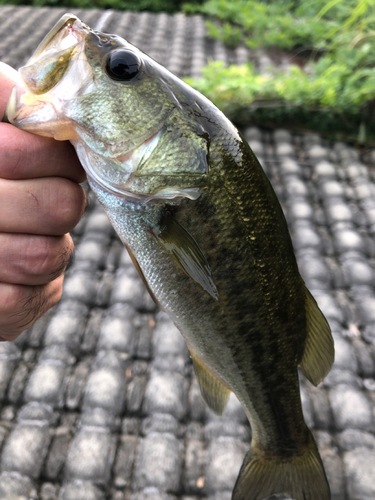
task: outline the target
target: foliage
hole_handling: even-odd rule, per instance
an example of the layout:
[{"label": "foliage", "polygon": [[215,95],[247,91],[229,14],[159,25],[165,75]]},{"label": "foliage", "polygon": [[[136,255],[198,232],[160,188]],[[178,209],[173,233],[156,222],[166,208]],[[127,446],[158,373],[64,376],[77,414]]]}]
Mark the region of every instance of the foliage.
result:
[{"label": "foliage", "polygon": [[[13,5],[28,5],[40,7],[42,6],[63,7],[110,9],[138,11],[161,12],[165,12],[172,13],[181,11],[183,0],[0,0],[0,5],[12,4]],[[204,0],[193,0],[193,4],[201,2]]]},{"label": "foliage", "polygon": [[[269,107],[277,109],[276,115],[295,116],[305,114],[309,123],[318,115],[331,126],[334,120],[336,126],[352,134],[359,130],[362,141],[366,131],[374,130],[375,86],[375,12],[373,0],[300,0],[281,2],[266,0],[230,0],[209,0],[201,6],[184,5],[185,12],[199,11],[211,17],[207,23],[210,35],[221,40],[232,49],[242,39],[250,47],[277,47],[289,51],[291,63],[295,55],[305,54],[305,66],[292,65],[286,70],[277,72],[270,68],[267,74],[262,74],[249,64],[240,68],[232,66],[226,69],[222,64],[213,62],[204,70],[202,79],[191,83],[221,107],[231,114],[230,109],[235,109],[237,113],[252,109],[252,116],[269,116],[276,114]],[[325,127],[322,121],[319,127]]]}]

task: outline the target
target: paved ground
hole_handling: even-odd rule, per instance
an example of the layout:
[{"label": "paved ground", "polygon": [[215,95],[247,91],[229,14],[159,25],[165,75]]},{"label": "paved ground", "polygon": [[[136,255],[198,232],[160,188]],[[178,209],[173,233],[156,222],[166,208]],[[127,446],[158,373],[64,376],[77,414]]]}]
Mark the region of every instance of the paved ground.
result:
[{"label": "paved ground", "polygon": [[[66,277],[64,296],[59,304],[14,343],[0,343],[0,499],[9,500],[199,500],[228,500],[252,433],[239,403],[233,397],[222,419],[209,412],[201,398],[183,339],[165,315],[157,311],[100,207],[93,201],[91,209],[75,229],[76,257]],[[331,486],[333,500],[375,500],[375,151],[363,156],[343,142],[330,144],[314,134],[295,135],[283,130],[269,131],[249,127],[244,132],[271,180],[285,210],[302,275],[330,323],[336,343],[336,362],[325,381],[316,389],[302,378],[302,398],[306,420],[317,440]],[[206,39],[203,19],[194,17],[91,11],[74,11],[86,24],[125,36],[179,75],[198,74],[208,56],[241,63],[247,56],[245,49],[228,52],[220,44]],[[42,37],[62,14],[63,10],[0,7],[0,59],[16,67],[25,62]]]}]

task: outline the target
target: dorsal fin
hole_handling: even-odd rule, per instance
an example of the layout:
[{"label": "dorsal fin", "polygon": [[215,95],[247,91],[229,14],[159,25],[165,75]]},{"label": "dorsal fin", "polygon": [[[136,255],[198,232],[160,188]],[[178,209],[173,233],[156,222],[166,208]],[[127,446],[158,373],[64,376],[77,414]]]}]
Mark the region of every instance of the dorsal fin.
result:
[{"label": "dorsal fin", "polygon": [[302,371],[306,377],[312,384],[316,386],[323,380],[330,370],[334,361],[334,344],[330,328],[324,316],[320,310],[315,300],[307,288],[305,288],[306,296],[305,306],[307,325],[307,334],[304,352],[300,365]]},{"label": "dorsal fin", "polygon": [[227,404],[230,394],[230,390],[226,387],[213,376],[199,358],[190,352],[193,362],[194,370],[198,381],[202,396],[205,401],[212,411],[218,415],[222,414]]}]

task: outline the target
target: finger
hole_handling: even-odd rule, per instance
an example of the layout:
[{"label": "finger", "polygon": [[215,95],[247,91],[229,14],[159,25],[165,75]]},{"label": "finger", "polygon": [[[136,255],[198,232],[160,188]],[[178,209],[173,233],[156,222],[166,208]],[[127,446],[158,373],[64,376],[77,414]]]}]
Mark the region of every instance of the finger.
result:
[{"label": "finger", "polygon": [[5,123],[0,123],[0,177],[8,179],[15,179],[57,176],[68,178],[77,182],[83,182],[86,178],[85,173],[79,161],[72,145],[67,141],[55,141],[54,139],[38,136],[18,129],[12,125]]},{"label": "finger", "polygon": [[85,193],[81,186],[67,179],[57,178],[45,178],[15,181],[0,179],[0,232],[22,233],[42,235],[62,235],[73,229],[83,214],[86,198]]},{"label": "finger", "polygon": [[43,285],[48,283],[56,278],[64,272],[70,260],[73,250],[73,241],[69,234],[62,236],[41,236],[25,234],[20,234],[0,233],[0,282],[3,283],[29,285]]},{"label": "finger", "polygon": [[[48,176],[62,176],[82,183],[86,177],[72,146],[68,141],[56,141],[52,139],[38,136],[19,130],[7,123],[0,123],[0,177],[11,179],[30,178]],[[5,107],[12,89],[15,84],[20,87],[24,86],[19,73],[9,66],[0,62],[0,121],[4,113]]]},{"label": "finger", "polygon": [[62,292],[63,276],[61,276],[47,285],[35,286],[31,286],[15,285],[0,283],[0,341],[10,341],[16,338],[35,321],[45,313],[48,309],[57,304],[61,296]]},{"label": "finger", "polygon": [[16,83],[21,86],[23,86],[21,77],[19,73],[14,69],[8,65],[0,61],[0,119],[2,118],[10,93],[13,87]]}]

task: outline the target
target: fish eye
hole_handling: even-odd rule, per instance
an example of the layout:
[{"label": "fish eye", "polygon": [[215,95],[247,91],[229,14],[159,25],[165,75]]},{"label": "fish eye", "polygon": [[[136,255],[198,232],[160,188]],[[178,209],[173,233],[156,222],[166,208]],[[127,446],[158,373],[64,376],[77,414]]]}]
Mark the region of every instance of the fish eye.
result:
[{"label": "fish eye", "polygon": [[138,57],[132,52],[127,50],[120,49],[114,51],[110,53],[107,59],[105,68],[108,75],[111,79],[119,81],[127,82],[131,80],[138,74],[140,67],[140,61]]}]

